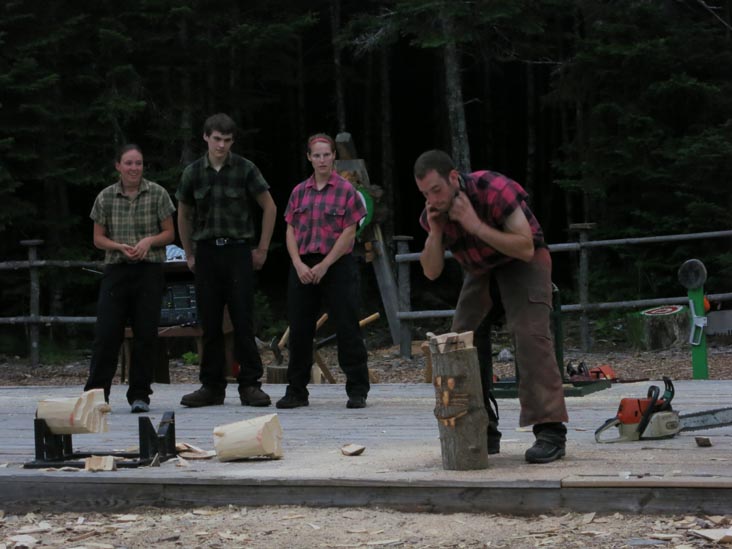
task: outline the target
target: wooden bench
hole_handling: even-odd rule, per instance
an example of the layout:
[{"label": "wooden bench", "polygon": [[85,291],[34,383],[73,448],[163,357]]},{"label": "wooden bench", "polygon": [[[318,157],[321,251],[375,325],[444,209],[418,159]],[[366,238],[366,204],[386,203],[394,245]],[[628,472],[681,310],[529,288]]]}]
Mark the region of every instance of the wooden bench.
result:
[{"label": "wooden bench", "polygon": [[[198,325],[191,326],[164,326],[158,328],[158,350],[154,369],[153,382],[170,384],[170,378],[167,339],[191,337],[195,339],[197,353],[200,360],[203,355],[202,328]],[[224,336],[226,361],[229,366],[229,377],[236,377],[238,366],[235,360],[233,352],[234,345],[233,328],[228,311],[225,308],[222,326]],[[120,371],[122,383],[126,382],[126,375],[131,366],[132,345],[134,336],[130,327],[126,327],[124,339],[120,352]]]}]

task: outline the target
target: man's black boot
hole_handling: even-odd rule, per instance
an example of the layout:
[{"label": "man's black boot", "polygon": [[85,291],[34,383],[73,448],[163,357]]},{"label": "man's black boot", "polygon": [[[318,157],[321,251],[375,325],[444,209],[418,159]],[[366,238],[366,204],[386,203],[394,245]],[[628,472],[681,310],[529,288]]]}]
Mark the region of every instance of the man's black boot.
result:
[{"label": "man's black boot", "polygon": [[536,437],[536,441],[533,446],[526,451],[525,458],[527,462],[540,464],[552,462],[565,456],[566,452],[566,426],[562,423],[556,422],[533,425],[533,431]]},{"label": "man's black boot", "polygon": [[276,402],[276,407],[279,409],[289,409],[307,406],[309,405],[308,393],[307,390],[297,390],[287,386],[286,393],[281,399]]}]

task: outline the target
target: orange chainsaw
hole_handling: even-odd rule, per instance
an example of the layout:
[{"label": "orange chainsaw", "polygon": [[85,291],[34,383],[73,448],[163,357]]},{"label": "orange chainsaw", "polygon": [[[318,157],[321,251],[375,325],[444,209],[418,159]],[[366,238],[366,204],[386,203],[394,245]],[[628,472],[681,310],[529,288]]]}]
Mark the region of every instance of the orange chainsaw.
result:
[{"label": "orange chainsaw", "polygon": [[[650,386],[646,398],[622,398],[616,416],[607,420],[602,426],[595,431],[595,440],[599,443],[622,442],[671,438],[680,432],[707,429],[732,425],[732,408],[724,408],[681,415],[670,406],[675,393],[674,385],[668,377],[663,377],[665,389],[661,397],[658,386]],[[618,436],[614,438],[603,438],[603,433],[613,428],[618,428]]]}]

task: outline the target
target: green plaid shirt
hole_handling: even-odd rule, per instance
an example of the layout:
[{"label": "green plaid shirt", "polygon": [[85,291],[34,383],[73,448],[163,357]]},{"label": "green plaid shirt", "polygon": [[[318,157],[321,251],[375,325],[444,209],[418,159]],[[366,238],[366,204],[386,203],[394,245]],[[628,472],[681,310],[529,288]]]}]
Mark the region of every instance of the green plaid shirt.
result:
[{"label": "green plaid shirt", "polygon": [[256,234],[252,215],[252,207],[256,197],[270,188],[255,164],[241,156],[230,153],[218,173],[211,165],[207,154],[185,168],[176,195],[179,202],[194,207],[194,213],[192,237],[193,241],[224,237],[245,240],[252,240]]},{"label": "green plaid shirt", "polygon": [[[143,238],[161,233],[161,222],[172,215],[175,208],[167,191],[161,186],[143,178],[137,195],[132,199],[124,195],[121,181],[109,186],[100,192],[95,201],[89,217],[96,223],[105,227],[107,237],[116,242],[134,246]],[[145,261],[150,262],[166,262],[165,247],[151,247]],[[115,250],[105,250],[105,264],[129,262],[122,252]]]}]

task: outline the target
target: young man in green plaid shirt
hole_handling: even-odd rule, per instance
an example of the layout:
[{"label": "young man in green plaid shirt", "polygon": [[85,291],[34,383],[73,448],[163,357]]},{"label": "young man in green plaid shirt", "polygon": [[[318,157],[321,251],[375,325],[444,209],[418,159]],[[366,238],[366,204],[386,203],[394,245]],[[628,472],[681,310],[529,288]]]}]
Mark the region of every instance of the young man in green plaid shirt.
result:
[{"label": "young man in green plaid shirt", "polygon": [[[208,153],[184,169],[176,196],[179,202],[178,225],[189,268],[195,273],[199,319],[203,332],[203,354],[201,358],[199,379],[202,385],[197,391],[183,396],[181,404],[191,407],[224,404],[226,384],[226,366],[222,325],[224,309],[227,305],[234,331],[234,356],[240,367],[237,379],[241,405],[270,406],[271,399],[261,388],[262,364],[254,337],[253,320],[253,271],[261,269],[266,260],[276,216],[276,206],[269,192],[269,186],[256,166],[250,161],[230,151],[236,130],[235,122],[227,114],[219,113],[208,118],[205,123],[203,139],[208,143]],[[256,243],[252,209],[255,204],[263,210],[260,235]]]}]

